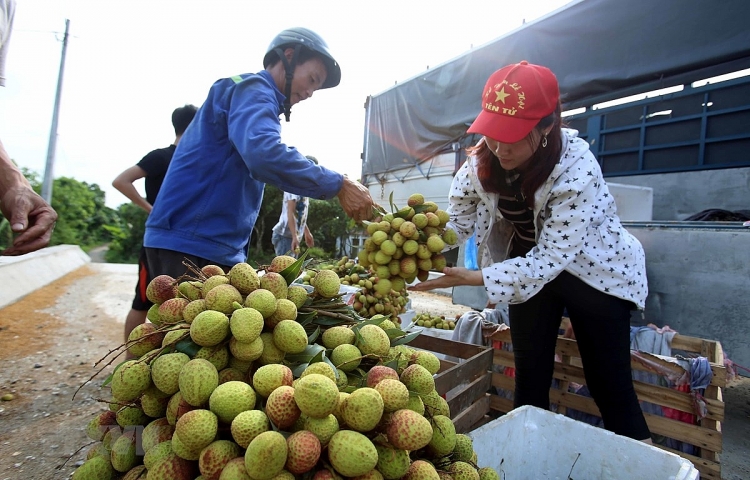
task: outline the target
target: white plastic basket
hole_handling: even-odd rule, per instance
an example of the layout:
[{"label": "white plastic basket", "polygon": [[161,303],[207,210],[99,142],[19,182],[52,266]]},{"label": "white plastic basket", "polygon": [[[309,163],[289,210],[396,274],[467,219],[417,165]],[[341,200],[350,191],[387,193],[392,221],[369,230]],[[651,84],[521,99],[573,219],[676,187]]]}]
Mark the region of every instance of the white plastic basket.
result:
[{"label": "white plastic basket", "polygon": [[666,480],[697,480],[700,474],[691,462],[677,455],[658,448],[558,414],[531,406],[524,406],[513,410],[505,415],[476,429],[468,434],[472,438],[480,467],[489,466],[495,468],[502,480],[536,480],[543,479],[606,480],[633,479]]}]

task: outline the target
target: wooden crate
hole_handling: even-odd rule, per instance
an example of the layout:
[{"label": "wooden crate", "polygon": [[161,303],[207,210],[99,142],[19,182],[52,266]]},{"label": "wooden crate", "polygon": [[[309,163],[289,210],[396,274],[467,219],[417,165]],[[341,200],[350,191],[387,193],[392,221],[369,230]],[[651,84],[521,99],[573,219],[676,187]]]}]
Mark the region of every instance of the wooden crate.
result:
[{"label": "wooden crate", "polygon": [[411,347],[431,351],[439,356],[441,363],[441,368],[435,376],[435,386],[438,393],[446,399],[450,408],[451,417],[458,433],[468,432],[490,412],[490,397],[488,393],[491,387],[492,376],[490,372],[493,360],[493,352],[491,348],[423,335],[419,335],[407,345]]},{"label": "wooden crate", "polygon": [[[722,348],[719,342],[679,334],[674,336],[671,346],[673,350],[706,357],[710,363],[713,374],[711,384],[706,388],[704,396],[708,412],[706,417],[696,425],[657,415],[645,413],[646,420],[651,432],[699,447],[699,455],[692,455],[655,444],[658,447],[676,454],[691,461],[700,472],[701,478],[721,480],[721,468],[719,454],[722,449],[721,425],[724,420],[724,404],[722,394],[727,379]],[[562,360],[555,365],[554,378],[559,380],[559,386],[550,388],[550,402],[558,405],[558,413],[565,413],[565,409],[569,408],[600,417],[599,411],[592,398],[568,392],[569,383],[586,384],[576,340],[558,337],[556,352]],[[673,389],[633,380],[639,400],[693,414],[694,410],[691,394]],[[490,400],[491,411],[506,413],[513,409],[513,401],[492,393]],[[512,392],[515,386],[515,378],[499,373],[492,373],[492,386]],[[498,366],[514,367],[514,353],[495,348],[492,362]],[[493,334],[492,340],[511,343],[510,330]],[[646,367],[634,360],[631,365],[634,370],[651,372]]]}]

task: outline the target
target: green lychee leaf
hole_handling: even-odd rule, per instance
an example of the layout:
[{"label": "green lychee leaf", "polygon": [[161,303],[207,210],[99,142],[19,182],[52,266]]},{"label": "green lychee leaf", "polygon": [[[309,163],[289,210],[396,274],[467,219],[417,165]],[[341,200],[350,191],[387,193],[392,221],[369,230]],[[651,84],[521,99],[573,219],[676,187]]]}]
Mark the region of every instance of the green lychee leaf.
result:
[{"label": "green lychee leaf", "polygon": [[316,313],[314,311],[306,312],[300,312],[298,311],[296,319],[298,323],[300,323],[303,327],[311,324],[316,317]]},{"label": "green lychee leaf", "polygon": [[399,338],[403,336],[407,335],[407,333],[400,329],[396,328],[391,328],[393,329],[389,329],[385,330],[388,336],[391,340]]},{"label": "green lychee leaf", "polygon": [[307,367],[309,366],[309,363],[305,362],[300,364],[294,365],[290,365],[290,368],[292,371],[294,378],[299,378]]},{"label": "green lychee leaf", "polygon": [[327,356],[324,351],[322,360],[329,365],[333,370],[335,375],[335,378],[338,380],[340,376],[339,371]]},{"label": "green lychee leaf", "polygon": [[311,344],[313,345],[308,345],[304,351],[298,354],[289,354],[285,355],[284,359],[289,362],[294,363],[309,363],[321,352],[325,350],[324,346],[317,344]]},{"label": "green lychee leaf", "polygon": [[315,343],[321,332],[321,330],[319,326],[318,326],[313,333],[308,336],[308,344],[312,344]]},{"label": "green lychee leaf", "polygon": [[348,322],[338,318],[329,317],[325,316],[317,316],[316,314],[316,319],[312,322],[317,325],[326,326],[335,326],[343,324]]},{"label": "green lychee leaf", "polygon": [[386,362],[384,365],[393,369],[397,371],[398,369],[398,359],[393,359],[393,360]]},{"label": "green lychee leaf", "polygon": [[406,344],[410,342],[418,336],[421,332],[421,329],[417,331],[413,332],[397,338],[391,339],[391,347],[393,347]]},{"label": "green lychee leaf", "polygon": [[305,259],[309,251],[310,250],[306,250],[295,262],[279,273],[286,281],[287,285],[291,285],[295,279],[297,279],[305,263]]},{"label": "green lychee leaf", "polygon": [[431,205],[419,204],[421,205],[416,205],[412,207],[415,211],[415,213],[423,213],[429,210],[432,206]]},{"label": "green lychee leaf", "polygon": [[317,363],[323,361],[323,359],[325,355],[325,348],[324,348],[318,352],[310,361],[310,363]]},{"label": "green lychee leaf", "polygon": [[393,199],[394,193],[392,190],[389,196],[389,202],[391,210],[391,212],[396,212],[398,208],[397,208],[393,202]]},{"label": "green lychee leaf", "polygon": [[201,348],[201,347],[190,339],[186,338],[179,341],[175,344],[176,351],[184,353],[190,357],[190,358],[194,358],[195,356]]}]

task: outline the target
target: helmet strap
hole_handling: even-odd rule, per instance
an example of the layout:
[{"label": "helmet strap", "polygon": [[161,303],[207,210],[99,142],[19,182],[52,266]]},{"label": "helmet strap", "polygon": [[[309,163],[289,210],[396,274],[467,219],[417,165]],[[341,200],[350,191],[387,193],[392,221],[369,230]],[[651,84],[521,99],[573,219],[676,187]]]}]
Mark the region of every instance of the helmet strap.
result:
[{"label": "helmet strap", "polygon": [[299,52],[302,46],[298,44],[294,48],[294,53],[292,57],[291,62],[287,60],[285,53],[281,48],[276,48],[275,51],[279,56],[285,68],[285,88],[284,90],[285,100],[283,104],[283,109],[286,122],[290,122],[291,108],[291,94],[292,82]]}]

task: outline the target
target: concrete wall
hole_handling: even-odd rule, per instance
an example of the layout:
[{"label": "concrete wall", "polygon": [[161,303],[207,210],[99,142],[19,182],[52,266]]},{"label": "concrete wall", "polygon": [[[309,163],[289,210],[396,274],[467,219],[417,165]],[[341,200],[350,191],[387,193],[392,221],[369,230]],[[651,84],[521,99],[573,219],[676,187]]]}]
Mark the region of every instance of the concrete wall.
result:
[{"label": "concrete wall", "polygon": [[667,325],[682,334],[721,342],[727,357],[741,365],[750,365],[750,324],[748,318],[750,304],[750,229],[724,229],[718,228],[638,226],[626,225],[627,229],[642,242],[645,251],[649,292],[646,303],[644,323],[653,323],[660,327]]},{"label": "concrete wall", "polygon": [[681,220],[704,210],[715,208],[732,211],[741,210],[750,210],[750,167],[739,168],[645,175],[614,177],[606,177],[607,183],[616,183],[651,187],[653,191],[653,220]]},{"label": "concrete wall", "polygon": [[71,245],[60,245],[47,248],[21,256],[13,257],[0,256],[0,276],[3,280],[0,290],[0,308],[13,303],[28,294],[56,280],[91,261],[89,257],[79,246]]}]

